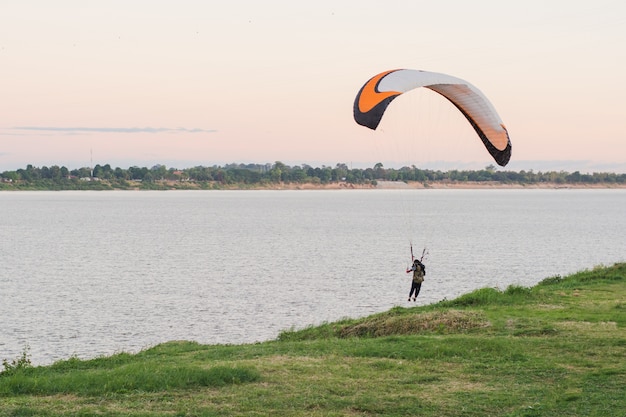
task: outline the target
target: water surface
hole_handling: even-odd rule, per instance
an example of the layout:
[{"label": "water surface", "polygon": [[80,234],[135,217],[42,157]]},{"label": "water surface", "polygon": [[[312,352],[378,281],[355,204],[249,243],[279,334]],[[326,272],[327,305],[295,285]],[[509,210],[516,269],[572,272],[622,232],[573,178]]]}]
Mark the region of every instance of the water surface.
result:
[{"label": "water surface", "polygon": [[29,344],[33,363],[49,363],[75,355],[84,359],[120,351],[136,351],[165,341],[185,339],[206,343],[251,343],[275,338],[281,330],[384,311],[396,305],[406,305],[411,278],[403,272],[410,261],[410,241],[417,256],[428,247],[426,282],[416,304],[427,304],[487,286],[503,288],[511,284],[532,286],[543,278],[625,260],[626,238],[626,190],[346,190],[342,191],[214,191],[0,192],[0,263],[0,358],[15,359]]}]

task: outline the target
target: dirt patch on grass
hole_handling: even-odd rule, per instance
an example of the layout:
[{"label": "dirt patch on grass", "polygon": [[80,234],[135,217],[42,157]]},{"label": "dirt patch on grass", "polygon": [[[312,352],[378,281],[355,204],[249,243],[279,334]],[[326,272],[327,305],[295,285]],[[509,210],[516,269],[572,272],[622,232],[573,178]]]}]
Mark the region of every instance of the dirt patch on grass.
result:
[{"label": "dirt patch on grass", "polygon": [[572,321],[566,321],[559,323],[559,326],[569,329],[586,330],[591,330],[595,329],[602,330],[613,330],[617,329],[617,323],[612,321],[604,322],[573,321]]},{"label": "dirt patch on grass", "polygon": [[365,321],[343,327],[340,331],[340,337],[354,337],[365,336],[374,337],[426,333],[431,333],[433,332],[446,334],[464,332],[472,329],[489,327],[492,324],[480,313],[468,311],[449,310],[407,315],[375,317]]}]

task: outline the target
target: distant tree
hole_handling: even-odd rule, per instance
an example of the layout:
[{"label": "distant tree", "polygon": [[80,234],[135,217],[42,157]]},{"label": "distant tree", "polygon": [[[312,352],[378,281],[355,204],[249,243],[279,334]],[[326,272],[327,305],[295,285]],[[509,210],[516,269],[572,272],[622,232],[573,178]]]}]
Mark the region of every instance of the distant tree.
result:
[{"label": "distant tree", "polygon": [[375,178],[378,179],[387,179],[387,173],[382,163],[381,164],[380,162],[375,164],[374,168]]},{"label": "distant tree", "polygon": [[320,182],[323,184],[326,184],[332,181],[332,168],[323,166],[320,170],[319,173]]},{"label": "distant tree", "polygon": [[74,176],[80,178],[87,178],[91,176],[91,169],[87,167],[83,167],[81,168],[72,170],[70,173]]},{"label": "distant tree", "polygon": [[141,168],[136,166],[133,166],[128,169],[130,175],[130,179],[135,180],[143,180],[145,176],[148,172],[148,169],[145,167]]},{"label": "distant tree", "polygon": [[93,172],[93,176],[102,179],[112,179],[114,176],[114,172],[109,164],[104,164],[106,165],[102,166],[98,164],[94,167]]},{"label": "distant tree", "polygon": [[332,177],[333,181],[341,181],[346,179],[349,170],[346,164],[344,163],[338,163],[332,172]]},{"label": "distant tree", "polygon": [[283,176],[286,171],[286,165],[279,161],[276,161],[273,166],[269,171],[270,179],[272,182],[277,183],[284,180]]},{"label": "distant tree", "polygon": [[20,178],[20,176],[17,171],[6,171],[2,173],[2,177],[6,179],[10,180],[14,182],[18,181]]},{"label": "distant tree", "polygon": [[579,171],[575,171],[566,177],[567,181],[571,183],[576,183],[581,182],[581,177],[582,177]]},{"label": "distant tree", "polygon": [[299,183],[303,183],[307,181],[307,172],[303,168],[299,166],[296,166],[291,169],[290,176],[290,180]]},{"label": "distant tree", "polygon": [[116,167],[113,173],[114,177],[115,178],[119,180],[126,180],[130,178],[129,173],[128,171],[118,167]]},{"label": "distant tree", "polygon": [[153,175],[154,180],[162,180],[166,177],[167,173],[167,169],[165,165],[157,164],[150,169],[152,177]]},{"label": "distant tree", "polygon": [[50,176],[50,178],[56,181],[58,181],[63,178],[61,167],[58,166],[58,165],[54,165],[49,168]]}]

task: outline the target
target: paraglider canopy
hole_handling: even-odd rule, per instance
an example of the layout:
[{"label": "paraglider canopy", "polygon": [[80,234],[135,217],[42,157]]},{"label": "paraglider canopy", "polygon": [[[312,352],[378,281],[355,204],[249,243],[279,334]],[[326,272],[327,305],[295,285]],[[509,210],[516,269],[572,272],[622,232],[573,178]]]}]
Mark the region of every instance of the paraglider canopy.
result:
[{"label": "paraglider canopy", "polygon": [[448,99],[466,118],[472,126],[493,158],[499,165],[504,166],[509,162],[511,155],[511,144],[508,133],[502,121],[493,106],[482,92],[468,82],[458,78],[444,74],[419,70],[400,69],[383,72],[373,77],[364,84],[357,95],[354,104],[354,118],[357,123],[374,130],[377,128],[387,108],[393,99],[402,94],[417,88],[424,87],[434,91]]}]

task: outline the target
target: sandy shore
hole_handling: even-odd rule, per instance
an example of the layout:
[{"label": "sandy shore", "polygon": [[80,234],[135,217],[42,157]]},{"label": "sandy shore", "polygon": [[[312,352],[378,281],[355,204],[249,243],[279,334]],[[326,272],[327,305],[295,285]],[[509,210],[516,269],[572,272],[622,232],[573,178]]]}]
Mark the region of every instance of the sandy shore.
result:
[{"label": "sandy shore", "polygon": [[566,184],[548,183],[526,184],[508,184],[497,182],[458,182],[444,181],[424,183],[420,182],[414,182],[378,181],[377,186],[353,184],[342,182],[327,184],[279,184],[261,187],[257,189],[288,190],[337,190],[360,189],[626,189],[626,184],[613,184],[609,183],[597,184]]},{"label": "sandy shore", "polygon": [[[327,184],[303,183],[292,183],[266,184],[254,186],[242,186],[238,184],[232,184],[228,185],[216,183],[207,189],[232,190],[365,190],[438,189],[626,189],[626,184],[601,183],[597,184],[573,184],[543,183],[529,184],[490,182],[456,182],[452,181],[420,182],[378,181],[376,185],[366,184],[355,184],[344,182],[335,182]],[[186,182],[182,187],[180,182],[172,181],[159,182],[155,190],[195,190],[206,189],[200,183]],[[129,181],[124,188],[118,188],[112,183],[112,189],[141,190],[143,186],[138,182]],[[5,191],[10,189],[0,190]]]}]

